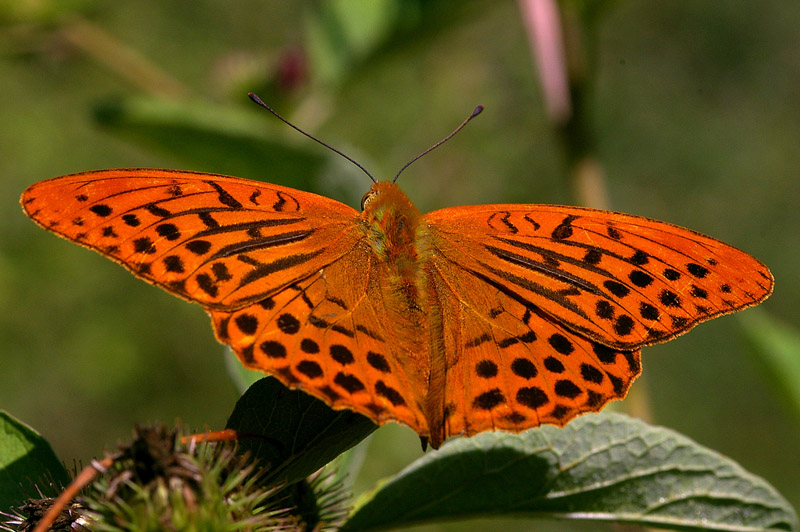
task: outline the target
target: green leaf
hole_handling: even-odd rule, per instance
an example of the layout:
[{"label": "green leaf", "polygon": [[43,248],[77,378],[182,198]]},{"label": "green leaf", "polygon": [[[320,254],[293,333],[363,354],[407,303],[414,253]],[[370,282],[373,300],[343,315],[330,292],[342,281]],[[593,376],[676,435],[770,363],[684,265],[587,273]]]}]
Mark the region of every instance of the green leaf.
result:
[{"label": "green leaf", "polygon": [[373,61],[382,62],[404,49],[412,48],[417,49],[427,40],[434,39],[465,18],[469,19],[485,13],[485,5],[475,1],[452,2],[445,0],[316,0],[307,4],[305,23],[306,48],[309,57],[311,74],[320,85],[343,85],[356,75],[363,66]]},{"label": "green leaf", "polygon": [[127,99],[116,99],[95,108],[95,118],[102,125],[144,146],[178,158],[195,170],[210,171],[272,182],[303,189],[312,189],[328,154],[317,145],[298,135],[294,138],[286,135],[288,128],[253,104],[249,107],[224,107],[209,102],[175,101],[146,97],[138,97]]},{"label": "green leaf", "polygon": [[270,473],[266,480],[266,484],[293,483],[308,476],[363,439],[377,428],[368,418],[348,410],[334,411],[323,402],[301,391],[288,389],[275,379],[267,376],[249,388],[237,403],[226,425],[240,434],[240,448],[251,452]]},{"label": "green leaf", "polygon": [[393,0],[327,0],[322,2],[310,2],[306,20],[308,48],[312,66],[311,70],[321,82],[340,82],[356,64],[386,40],[394,29],[394,22],[400,6]]},{"label": "green leaf", "polygon": [[494,432],[448,442],[438,451],[422,457],[391,480],[361,500],[341,531],[372,531],[437,521],[504,515],[634,523],[639,525],[685,530],[725,530],[736,531],[797,530],[797,518],[791,507],[767,482],[743,470],[738,464],[668,429],[649,426],[643,422],[616,414],[589,414],[576,419],[563,428],[545,426],[516,435]]},{"label": "green leaf", "polygon": [[4,411],[0,411],[0,511],[7,511],[14,505],[20,504],[26,497],[37,497],[37,486],[45,495],[56,496],[61,488],[69,483],[69,475],[54,453],[49,443],[31,428]]},{"label": "green leaf", "polygon": [[792,408],[795,419],[800,421],[800,331],[771,317],[768,313],[759,309],[752,309],[740,320],[748,339],[754,348],[759,362],[772,385],[772,389]]}]

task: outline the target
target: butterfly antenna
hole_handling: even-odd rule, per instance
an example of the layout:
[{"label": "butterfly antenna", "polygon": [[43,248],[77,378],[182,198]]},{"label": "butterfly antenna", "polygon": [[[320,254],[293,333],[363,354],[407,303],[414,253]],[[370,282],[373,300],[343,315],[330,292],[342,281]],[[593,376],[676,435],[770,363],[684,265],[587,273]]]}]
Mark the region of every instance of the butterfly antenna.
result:
[{"label": "butterfly antenna", "polygon": [[341,151],[335,148],[301,129],[290,122],[265,103],[254,93],[247,93],[250,99],[270,112],[280,120],[292,128],[314,141],[322,145],[346,159],[358,167],[375,183],[377,180],[359,163]]},{"label": "butterfly antenna", "polygon": [[474,118],[482,112],[484,108],[482,105],[478,105],[474,110],[471,115],[464,120],[456,129],[447,136],[415,157],[403,166],[397,173],[392,181],[392,183],[396,182],[402,172],[413,163],[450,139],[469,123]]}]

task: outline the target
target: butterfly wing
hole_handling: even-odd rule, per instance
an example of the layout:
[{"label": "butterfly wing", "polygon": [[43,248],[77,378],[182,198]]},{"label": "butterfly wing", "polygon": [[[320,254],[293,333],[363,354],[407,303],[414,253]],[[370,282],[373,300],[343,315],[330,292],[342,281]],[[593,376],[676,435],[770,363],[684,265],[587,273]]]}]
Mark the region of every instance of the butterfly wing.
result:
[{"label": "butterfly wing", "polygon": [[135,275],[187,299],[200,303],[211,315],[219,341],[231,345],[245,366],[275,375],[290,387],[303,389],[337,408],[352,408],[380,424],[396,419],[425,434],[428,428],[417,397],[425,392],[426,376],[424,350],[401,349],[383,297],[389,274],[386,265],[377,260],[366,242],[362,219],[355,210],[331,199],[275,185],[219,175],[152,169],[119,169],[74,174],[37,183],[26,190],[21,201],[27,214],[43,227],[121,263]]},{"label": "butterfly wing", "polygon": [[[488,430],[520,431],[543,424],[562,425],[580,413],[598,410],[611,400],[624,398],[632,381],[640,374],[640,349],[624,350],[612,348],[577,334],[545,315],[535,306],[475,277],[473,273],[450,261],[436,261],[429,264],[429,284],[436,293],[443,323],[441,327],[443,347],[439,360],[444,360],[439,394],[431,389],[439,404],[430,406],[431,444],[435,447],[450,435],[472,435]],[[439,419],[434,416],[439,412],[445,413]]]},{"label": "butterfly wing", "polygon": [[773,279],[767,267],[746,253],[705,235],[664,222],[632,215],[574,207],[543,205],[490,205],[444,209],[430,213],[423,218],[431,227],[432,241],[438,255],[472,273],[475,278],[519,300],[528,302],[568,329],[609,346],[628,350],[664,341],[683,333],[702,321],[757,304],[772,293]]},{"label": "butterfly wing", "polygon": [[323,400],[335,409],[351,409],[368,417],[380,425],[393,420],[406,424],[422,435],[428,434],[427,422],[420,406],[427,383],[425,349],[407,349],[408,345],[401,341],[384,299],[388,273],[386,265],[377,259],[370,246],[354,246],[345,255],[306,278],[253,305],[232,312],[212,311],[211,315],[219,341],[232,346],[245,366],[275,375],[287,386],[307,392]]},{"label": "butterfly wing", "polygon": [[754,258],[717,240],[673,225],[640,217],[582,208],[542,205],[489,205],[438,210],[425,215],[427,251],[426,273],[429,290],[437,299],[433,321],[441,321],[443,378],[436,396],[445,413],[441,420],[431,420],[431,432],[441,439],[454,434],[472,434],[495,428],[518,431],[545,423],[561,425],[580,413],[597,410],[610,400],[624,397],[630,384],[640,372],[640,347],[680,335],[701,321],[756,304],[770,295],[773,282],[769,270]]},{"label": "butterfly wing", "polygon": [[150,169],[121,169],[80,173],[43,181],[28,188],[22,196],[22,205],[28,215],[41,226],[79,244],[95,250],[128,268],[133,274],[172,293],[210,308],[235,309],[263,299],[283,287],[304,278],[340,257],[364,236],[357,226],[358,214],[354,209],[330,199],[293,189],[239,178],[191,172]]}]

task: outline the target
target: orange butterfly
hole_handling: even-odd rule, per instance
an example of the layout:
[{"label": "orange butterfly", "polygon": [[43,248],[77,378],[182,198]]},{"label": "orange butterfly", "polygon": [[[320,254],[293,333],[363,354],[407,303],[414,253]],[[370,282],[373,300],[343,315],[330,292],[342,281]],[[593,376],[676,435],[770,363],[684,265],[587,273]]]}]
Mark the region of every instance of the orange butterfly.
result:
[{"label": "orange butterfly", "polygon": [[376,182],[364,197],[362,213],[331,199],[285,187],[221,175],[157,169],[115,169],[74,174],[37,183],[25,190],[21,202],[26,213],[42,227],[121,263],[136,276],[201,306],[210,314],[218,340],[231,346],[245,366],[274,375],[289,387],[305,390],[336,409],[352,409],[381,425],[391,420],[407,424],[436,449],[450,435],[470,435],[494,429],[517,432],[546,423],[562,425],[579,414],[600,409],[609,401],[623,398],[640,371],[640,347],[671,339],[703,321],[760,303],[771,294],[774,279],[766,266],[744,252],[702,234],[664,222],[626,214],[566,206],[501,204],[448,208],[421,215],[394,182]]}]

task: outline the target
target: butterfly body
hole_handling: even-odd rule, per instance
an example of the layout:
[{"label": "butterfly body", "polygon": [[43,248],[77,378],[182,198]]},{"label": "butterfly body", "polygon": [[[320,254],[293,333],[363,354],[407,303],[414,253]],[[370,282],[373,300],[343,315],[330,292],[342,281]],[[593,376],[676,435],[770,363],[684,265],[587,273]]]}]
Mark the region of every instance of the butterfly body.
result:
[{"label": "butterfly body", "polygon": [[333,200],[285,187],[219,175],[148,169],[120,169],[75,174],[34,184],[23,194],[22,203],[28,215],[45,228],[119,262],[137,276],[204,307],[210,314],[218,340],[231,346],[244,365],[274,375],[288,386],[305,390],[338,409],[350,408],[381,424],[392,420],[408,425],[436,448],[450,435],[469,435],[496,428],[516,432],[545,423],[562,425],[580,413],[598,410],[609,401],[622,398],[640,371],[640,347],[667,340],[712,317],[757,304],[771,293],[773,281],[768,269],[751,256],[707,236],[663,222],[619,213],[553,205],[488,205],[448,208],[421,215],[397,185],[377,182],[365,196],[362,213]]}]

